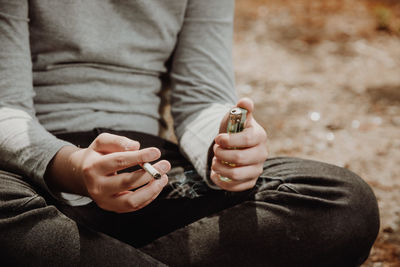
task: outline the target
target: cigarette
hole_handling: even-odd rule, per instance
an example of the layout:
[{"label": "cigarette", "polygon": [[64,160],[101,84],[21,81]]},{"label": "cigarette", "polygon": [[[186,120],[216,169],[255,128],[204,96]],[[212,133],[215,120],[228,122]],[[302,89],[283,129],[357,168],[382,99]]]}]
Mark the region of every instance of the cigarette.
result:
[{"label": "cigarette", "polygon": [[141,164],[141,167],[155,179],[159,179],[161,178],[161,174],[149,163],[143,163],[145,164]]}]

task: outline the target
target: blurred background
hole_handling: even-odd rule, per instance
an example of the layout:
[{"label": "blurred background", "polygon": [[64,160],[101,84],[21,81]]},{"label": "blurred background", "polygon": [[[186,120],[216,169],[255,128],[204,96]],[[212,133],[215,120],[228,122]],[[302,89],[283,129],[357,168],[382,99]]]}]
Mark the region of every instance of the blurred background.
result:
[{"label": "blurred background", "polygon": [[270,135],[270,157],[287,155],[320,160],[348,168],[363,177],[372,187],[378,199],[381,213],[381,230],[369,259],[363,266],[400,266],[400,0],[236,0],[234,57],[237,87],[240,96],[249,96],[256,102],[256,117]]}]

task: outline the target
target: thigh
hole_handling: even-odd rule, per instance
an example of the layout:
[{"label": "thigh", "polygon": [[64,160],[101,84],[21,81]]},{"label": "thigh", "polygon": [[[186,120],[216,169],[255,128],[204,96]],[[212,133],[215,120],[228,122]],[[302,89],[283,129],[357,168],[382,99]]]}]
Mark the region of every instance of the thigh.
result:
[{"label": "thigh", "polygon": [[254,189],[239,193],[227,193],[220,199],[215,198],[203,204],[216,207],[219,201],[236,205],[228,205],[225,209],[205,217],[156,240],[142,248],[145,252],[162,261],[173,266],[219,266],[223,265],[236,266],[358,266],[365,260],[376,237],[379,226],[379,217],[376,200],[369,186],[353,173],[342,168],[319,162],[290,158],[277,158],[266,161],[264,171]]},{"label": "thigh", "polygon": [[132,266],[142,265],[149,266],[157,266],[162,264],[145,254],[128,245],[103,234],[93,231],[75,222],[60,212],[52,203],[57,203],[47,193],[38,191],[34,185],[30,184],[28,179],[13,173],[0,170],[0,252],[3,266],[92,266],[96,265],[107,266],[121,265]]}]

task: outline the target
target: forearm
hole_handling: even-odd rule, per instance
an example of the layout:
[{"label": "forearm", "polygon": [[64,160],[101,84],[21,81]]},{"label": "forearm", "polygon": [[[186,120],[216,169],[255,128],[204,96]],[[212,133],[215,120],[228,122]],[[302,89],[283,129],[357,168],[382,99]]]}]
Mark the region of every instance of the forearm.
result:
[{"label": "forearm", "polygon": [[32,180],[32,182],[42,187],[47,191],[47,186],[43,179],[44,173],[49,162],[60,148],[69,144],[56,138],[47,131],[38,121],[35,117],[35,112],[33,102],[34,93],[33,89],[31,56],[30,51],[29,34],[28,1],[6,1],[0,0],[0,42],[1,46],[0,53],[0,168],[20,174]]},{"label": "forearm", "polygon": [[175,130],[182,152],[193,164],[202,177],[206,179],[207,152],[218,132],[220,122],[222,118],[236,102],[236,98],[232,62],[232,43],[233,23],[234,1],[230,0],[216,1],[206,0],[208,1],[188,1],[183,25],[177,43],[172,62],[171,75],[171,112],[174,118]]},{"label": "forearm", "polygon": [[60,148],[70,144],[55,137],[48,132],[33,118],[28,114],[20,109],[0,107],[0,168],[11,171],[22,175],[32,180],[32,182],[40,186],[47,191],[47,186],[43,179],[43,176],[48,165],[51,160]]}]

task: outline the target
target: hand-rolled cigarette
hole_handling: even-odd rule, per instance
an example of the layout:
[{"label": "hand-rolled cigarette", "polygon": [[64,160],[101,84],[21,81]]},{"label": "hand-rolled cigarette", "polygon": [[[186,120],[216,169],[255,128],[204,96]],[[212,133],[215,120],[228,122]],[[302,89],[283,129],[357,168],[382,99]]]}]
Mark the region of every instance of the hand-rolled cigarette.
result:
[{"label": "hand-rolled cigarette", "polygon": [[140,164],[141,167],[147,172],[155,179],[159,179],[161,178],[161,174],[149,163],[143,163],[145,164]]}]

